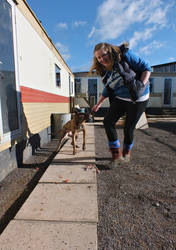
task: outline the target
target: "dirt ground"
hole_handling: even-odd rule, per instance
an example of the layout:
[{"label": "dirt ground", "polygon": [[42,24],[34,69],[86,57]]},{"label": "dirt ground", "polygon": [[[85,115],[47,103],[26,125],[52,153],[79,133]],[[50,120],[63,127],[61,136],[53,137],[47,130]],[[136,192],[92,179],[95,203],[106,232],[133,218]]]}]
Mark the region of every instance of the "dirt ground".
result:
[{"label": "dirt ground", "polygon": [[37,184],[41,177],[44,173],[54,157],[55,157],[58,143],[58,140],[53,140],[47,144],[42,146],[41,150],[36,152],[36,154],[29,159],[24,163],[22,168],[18,168],[14,170],[5,178],[0,182],[0,234],[1,234],[10,221],[15,215],[28,197]]},{"label": "dirt ground", "polygon": [[[149,122],[149,128],[144,130],[136,130],[135,135],[134,146],[132,150],[131,163],[122,164],[113,170],[109,170],[106,165],[110,156],[107,146],[107,142],[103,126],[100,125],[95,127],[96,149],[96,162],[100,172],[98,175],[98,200],[99,212],[98,235],[98,250],[119,250],[117,249],[129,250],[137,249],[144,250],[167,250],[176,249],[176,118],[175,121],[157,121]],[[118,132],[121,142],[123,137],[123,129],[119,127]]]},{"label": "dirt ground", "polygon": [[[143,250],[169,250],[176,249],[176,118],[175,121],[157,121],[149,122],[149,128],[144,130],[136,130],[135,135],[134,146],[132,152],[131,162],[127,164],[123,164],[112,170],[108,169],[106,165],[109,162],[110,156],[107,145],[107,141],[103,125],[95,125],[95,133],[96,163],[100,173],[97,175],[98,185],[98,204],[99,212],[98,235],[98,250],[132,250],[136,249]],[[52,141],[36,154],[35,159],[32,159],[22,168],[15,170],[0,183],[0,234],[5,227],[22,205],[26,198],[28,197],[42,175],[49,165],[55,155],[57,141]],[[118,128],[119,137],[122,142],[123,136],[123,128]],[[35,160],[36,164],[30,164]]]}]

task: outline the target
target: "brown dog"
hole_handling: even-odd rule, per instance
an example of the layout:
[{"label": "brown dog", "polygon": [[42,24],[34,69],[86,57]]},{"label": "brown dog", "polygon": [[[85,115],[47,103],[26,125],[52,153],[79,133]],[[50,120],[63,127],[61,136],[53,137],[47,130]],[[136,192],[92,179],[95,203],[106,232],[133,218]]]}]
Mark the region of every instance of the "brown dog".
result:
[{"label": "brown dog", "polygon": [[66,123],[61,130],[60,133],[59,147],[60,147],[63,141],[63,140],[66,136],[67,135],[71,133],[72,138],[73,152],[74,156],[76,153],[76,147],[77,149],[76,141],[78,132],[83,132],[83,142],[82,149],[85,150],[86,146],[86,127],[85,122],[88,118],[88,114],[87,113],[83,113],[76,111],[74,115],[73,114],[73,118]]}]

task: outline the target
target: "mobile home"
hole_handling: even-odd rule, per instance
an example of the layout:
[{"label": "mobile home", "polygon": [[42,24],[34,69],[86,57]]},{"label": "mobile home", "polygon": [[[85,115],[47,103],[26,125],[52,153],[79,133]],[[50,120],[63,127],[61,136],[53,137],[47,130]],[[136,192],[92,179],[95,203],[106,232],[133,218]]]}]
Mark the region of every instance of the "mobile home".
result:
[{"label": "mobile home", "polygon": [[0,126],[0,155],[1,159],[0,166],[0,181],[12,170],[17,167],[19,162],[17,160],[18,153],[22,154],[23,160],[31,155],[31,149],[27,145],[27,138],[34,134],[38,134],[41,140],[41,144],[46,143],[50,140],[51,129],[51,114],[56,113],[70,113],[70,97],[74,95],[74,76],[70,69],[52,42],[42,25],[25,0],[1,0],[0,3],[0,68],[0,79],[1,91],[0,113],[1,117]]},{"label": "mobile home", "polygon": [[[146,110],[147,114],[162,114],[169,111],[173,114],[176,114],[176,62],[170,62],[172,63],[163,64],[152,66],[153,71],[150,77],[150,97],[148,106]],[[75,72],[75,103],[80,105],[82,107],[87,107],[88,105],[85,99],[89,100],[89,102],[92,106],[95,103],[101,94],[104,87],[103,82],[102,84],[101,78],[94,73],[90,74],[87,72]],[[101,107],[99,112],[95,115],[103,115],[105,110],[109,107],[109,101],[105,101]]]},{"label": "mobile home", "polygon": [[151,94],[147,110],[148,113],[155,114],[163,114],[169,112],[172,114],[176,114],[176,62],[169,62],[171,63],[167,63],[153,66],[152,65],[153,71],[150,78],[150,90]]}]

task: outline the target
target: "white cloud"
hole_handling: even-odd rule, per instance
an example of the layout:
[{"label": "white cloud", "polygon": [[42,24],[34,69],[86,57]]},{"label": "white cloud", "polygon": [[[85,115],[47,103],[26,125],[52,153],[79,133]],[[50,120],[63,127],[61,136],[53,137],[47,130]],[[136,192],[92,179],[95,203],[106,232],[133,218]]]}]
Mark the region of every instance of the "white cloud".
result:
[{"label": "white cloud", "polygon": [[149,32],[151,38],[153,32],[156,28],[160,28],[164,27],[167,23],[167,13],[171,5],[163,0],[132,0],[134,1],[128,0],[105,0],[99,7],[96,22],[96,26],[95,24],[88,37],[99,37],[99,40],[109,40],[116,39],[123,35],[124,33],[133,29],[135,24],[136,30],[134,40],[136,36],[136,43],[138,42],[137,37],[139,34],[137,30],[140,24],[142,25],[145,31],[145,32]]},{"label": "white cloud", "polygon": [[63,29],[67,29],[68,28],[67,23],[61,23],[63,22],[57,24],[57,26],[58,28]]},{"label": "white cloud", "polygon": [[87,22],[85,21],[75,21],[74,23],[73,21],[73,26],[76,27],[83,26],[87,24]]},{"label": "white cloud", "polygon": [[139,52],[145,54],[146,55],[150,54],[153,50],[154,49],[158,49],[164,46],[164,44],[160,42],[154,40],[154,41],[149,44],[148,45],[141,48],[140,48]]},{"label": "white cloud", "polygon": [[88,33],[88,38],[90,38],[94,35],[96,30],[94,26],[93,26],[89,34]]},{"label": "white cloud", "polygon": [[149,17],[146,23],[149,24],[156,24],[160,25],[160,29],[161,27],[165,27],[167,23],[167,13],[172,6],[174,4],[166,4],[161,1],[159,1],[160,6],[157,6],[156,9],[154,9],[152,13]]},{"label": "white cloud", "polygon": [[176,61],[176,58],[172,57],[169,57],[168,59],[169,63],[171,61]]},{"label": "white cloud", "polygon": [[69,60],[71,57],[71,55],[70,55],[68,47],[64,45],[59,42],[58,41],[55,45],[61,55],[65,60]]},{"label": "white cloud", "polygon": [[139,40],[140,41],[144,41],[152,37],[152,33],[158,28],[155,26],[151,27],[153,28],[147,28],[144,30],[140,32],[136,31],[135,33],[134,31],[133,37],[129,40],[130,48],[132,48],[136,46]]}]

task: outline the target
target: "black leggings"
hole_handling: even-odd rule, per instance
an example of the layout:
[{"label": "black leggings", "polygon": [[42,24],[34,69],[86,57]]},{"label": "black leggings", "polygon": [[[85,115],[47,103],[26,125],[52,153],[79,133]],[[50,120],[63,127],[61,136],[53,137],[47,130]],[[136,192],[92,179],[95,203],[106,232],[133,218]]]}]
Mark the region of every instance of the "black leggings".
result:
[{"label": "black leggings", "polygon": [[116,129],[115,125],[118,120],[123,116],[126,115],[126,119],[124,129],[124,144],[128,144],[129,145],[133,143],[133,136],[135,127],[146,107],[148,102],[148,100],[142,102],[138,102],[134,103],[115,98],[111,104],[107,113],[104,119],[104,125],[108,140],[112,142],[117,140],[118,138]]}]

